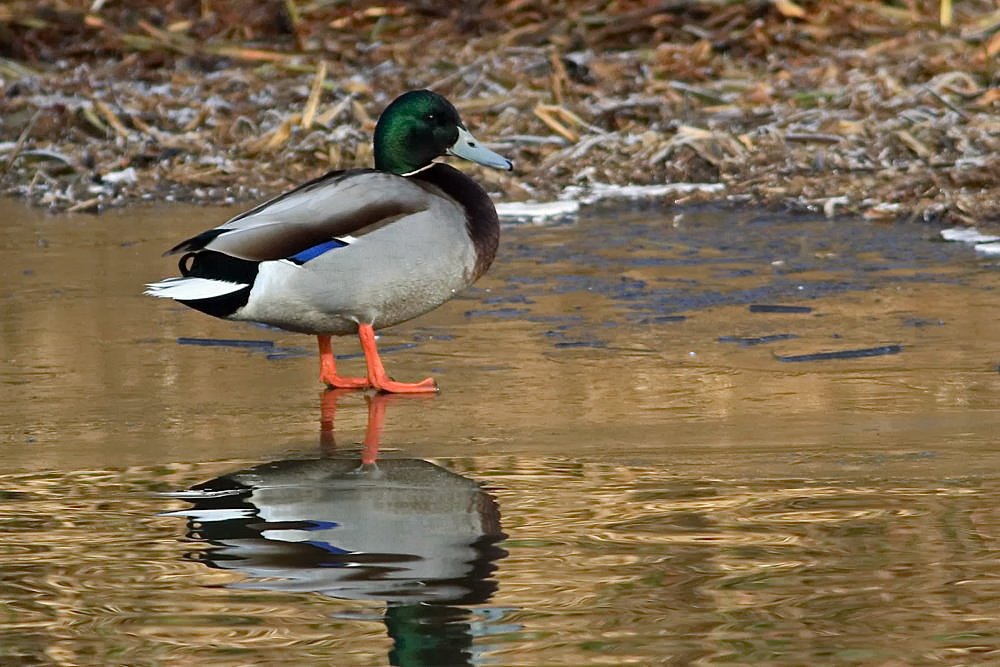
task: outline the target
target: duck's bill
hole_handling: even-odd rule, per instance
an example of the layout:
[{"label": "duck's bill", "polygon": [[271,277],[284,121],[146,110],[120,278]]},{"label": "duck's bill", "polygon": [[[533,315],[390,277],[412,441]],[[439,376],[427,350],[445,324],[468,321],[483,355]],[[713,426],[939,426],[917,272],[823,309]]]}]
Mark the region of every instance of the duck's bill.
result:
[{"label": "duck's bill", "polygon": [[511,170],[513,166],[511,161],[480,144],[465,128],[459,127],[457,140],[449,150],[450,154],[487,166],[507,170]]}]

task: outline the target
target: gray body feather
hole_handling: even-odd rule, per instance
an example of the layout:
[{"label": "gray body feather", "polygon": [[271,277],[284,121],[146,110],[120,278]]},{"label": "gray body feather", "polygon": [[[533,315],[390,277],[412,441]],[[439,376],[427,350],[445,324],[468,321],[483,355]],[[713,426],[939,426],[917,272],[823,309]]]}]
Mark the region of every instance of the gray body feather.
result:
[{"label": "gray body feather", "polygon": [[[205,244],[195,237],[178,245],[170,253],[217,251],[233,257],[261,262],[246,304],[228,315],[227,319],[259,322],[306,334],[346,334],[356,332],[358,323],[372,324],[375,328],[390,326],[421,315],[444,303],[476,279],[476,249],[470,237],[464,207],[433,184],[373,170],[352,170],[320,179],[265,203],[208,232],[218,234]],[[285,258],[329,240],[350,236],[350,243],[298,264]]]}]

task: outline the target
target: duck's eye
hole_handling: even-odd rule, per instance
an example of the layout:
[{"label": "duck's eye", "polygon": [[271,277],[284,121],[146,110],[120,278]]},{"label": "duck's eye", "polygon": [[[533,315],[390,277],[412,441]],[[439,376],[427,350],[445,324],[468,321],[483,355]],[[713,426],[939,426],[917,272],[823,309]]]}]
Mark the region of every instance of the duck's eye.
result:
[{"label": "duck's eye", "polygon": [[429,113],[425,115],[425,120],[432,123],[436,121],[437,117],[434,113]]}]

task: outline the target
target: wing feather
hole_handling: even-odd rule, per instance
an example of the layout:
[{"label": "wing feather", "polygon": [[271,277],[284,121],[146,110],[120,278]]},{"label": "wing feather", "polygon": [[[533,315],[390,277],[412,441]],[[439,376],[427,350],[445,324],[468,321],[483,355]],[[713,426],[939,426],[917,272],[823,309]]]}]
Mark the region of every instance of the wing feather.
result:
[{"label": "wing feather", "polygon": [[190,238],[171,249],[167,254],[198,251],[204,249],[215,250],[231,256],[254,261],[274,260],[288,257],[337,237],[356,236],[405,216],[425,210],[431,205],[428,191],[404,177],[368,169],[331,172],[233,218],[222,225]]}]

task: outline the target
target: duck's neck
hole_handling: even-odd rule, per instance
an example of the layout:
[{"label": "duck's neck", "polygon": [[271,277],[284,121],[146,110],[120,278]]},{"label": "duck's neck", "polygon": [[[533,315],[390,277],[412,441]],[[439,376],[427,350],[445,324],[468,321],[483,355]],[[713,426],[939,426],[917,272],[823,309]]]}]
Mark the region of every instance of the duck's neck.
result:
[{"label": "duck's neck", "polygon": [[410,174],[419,170],[423,167],[427,166],[427,163],[420,164],[413,160],[406,159],[405,152],[383,144],[376,143],[374,150],[374,165],[376,170],[402,175]]},{"label": "duck's neck", "polygon": [[467,230],[475,248],[476,260],[474,271],[474,279],[478,279],[488,270],[494,259],[498,248],[500,227],[497,214],[494,206],[486,191],[475,181],[460,171],[446,164],[436,163],[414,174],[410,178],[433,184],[442,190],[450,197],[458,202],[465,212]]}]

